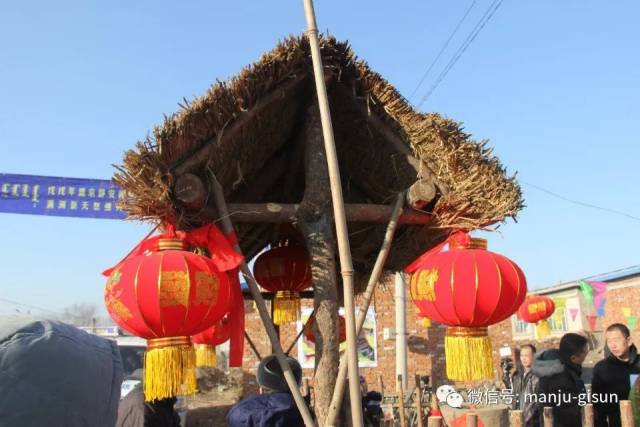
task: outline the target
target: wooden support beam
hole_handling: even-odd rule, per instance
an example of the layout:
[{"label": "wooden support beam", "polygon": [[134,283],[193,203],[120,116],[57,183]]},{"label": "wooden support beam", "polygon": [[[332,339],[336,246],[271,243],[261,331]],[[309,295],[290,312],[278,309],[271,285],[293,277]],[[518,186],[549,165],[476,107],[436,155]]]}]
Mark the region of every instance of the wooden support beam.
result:
[{"label": "wooden support beam", "polygon": [[[252,204],[246,204],[229,204],[228,208],[235,222],[258,223],[294,222],[299,205],[274,203]],[[400,224],[426,224],[431,220],[431,216],[414,209],[423,209],[434,199],[436,192],[435,187],[431,181],[423,178],[412,185],[407,194],[407,201],[413,209],[407,209],[399,219]],[[174,193],[178,200],[191,210],[199,210],[207,204],[208,195],[205,185],[197,176],[187,173],[178,178],[174,187]],[[374,204],[345,204],[347,222],[387,223],[391,217],[392,207],[383,205],[375,205]],[[202,211],[202,216],[208,219],[218,218],[217,212],[210,208],[206,208]]]},{"label": "wooden support beam", "polygon": [[[314,292],[312,291],[303,291],[299,293],[301,299],[313,299],[314,297]],[[275,294],[270,292],[261,292],[262,297],[266,301],[270,301],[274,299],[275,298]],[[247,290],[248,291],[243,291],[243,295],[244,299],[248,300],[252,300],[252,294]]]},{"label": "wooden support beam", "polygon": [[442,424],[443,420],[442,416],[432,416],[428,418],[428,427],[442,427]]},{"label": "wooden support beam", "polygon": [[240,129],[251,121],[259,114],[266,110],[275,102],[280,100],[298,88],[299,85],[307,78],[307,74],[300,74],[285,83],[284,83],[262,98],[249,110],[241,113],[230,123],[226,126],[214,137],[205,143],[197,150],[171,167],[171,172],[176,176],[192,171],[207,161],[215,148],[237,134]]},{"label": "wooden support beam", "polygon": [[[295,222],[298,218],[298,211],[301,205],[293,204],[265,203],[267,204],[229,204],[229,212],[234,222],[243,223],[276,223]],[[361,204],[345,204],[347,222],[359,222],[381,224],[388,223],[392,216],[393,210],[392,206],[383,205]],[[398,224],[417,225],[424,225],[431,222],[432,216],[429,214],[410,209],[405,209],[398,219]]]}]

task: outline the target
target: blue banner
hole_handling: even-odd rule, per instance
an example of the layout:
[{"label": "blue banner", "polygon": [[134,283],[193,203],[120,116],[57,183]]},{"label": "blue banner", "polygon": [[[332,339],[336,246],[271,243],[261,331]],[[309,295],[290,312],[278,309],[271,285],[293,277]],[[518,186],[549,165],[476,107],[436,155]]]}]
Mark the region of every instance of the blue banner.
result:
[{"label": "blue banner", "polygon": [[110,180],[83,179],[7,174],[0,174],[0,212],[8,213],[57,216],[114,219],[123,219],[127,216],[117,205],[117,201],[125,195],[124,191]]}]

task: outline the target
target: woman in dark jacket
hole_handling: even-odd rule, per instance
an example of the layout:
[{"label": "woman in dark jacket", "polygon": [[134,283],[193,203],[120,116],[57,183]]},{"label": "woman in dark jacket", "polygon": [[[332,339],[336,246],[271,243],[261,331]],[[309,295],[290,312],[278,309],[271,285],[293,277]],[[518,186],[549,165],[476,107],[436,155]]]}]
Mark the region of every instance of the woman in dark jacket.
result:
[{"label": "woman in dark jacket", "polygon": [[536,409],[538,416],[542,417],[544,407],[553,407],[554,427],[582,427],[581,401],[586,401],[586,393],[584,383],[581,378],[582,370],[582,364],[588,353],[587,339],[579,334],[568,333],[561,338],[559,350],[547,350],[540,354],[534,361],[532,371],[539,379],[536,395],[537,401]]}]

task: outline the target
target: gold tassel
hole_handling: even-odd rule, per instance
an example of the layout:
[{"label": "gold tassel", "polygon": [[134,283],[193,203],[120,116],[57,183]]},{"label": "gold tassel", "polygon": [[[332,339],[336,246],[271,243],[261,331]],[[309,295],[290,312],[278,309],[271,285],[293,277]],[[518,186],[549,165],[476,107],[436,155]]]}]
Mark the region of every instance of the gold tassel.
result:
[{"label": "gold tassel", "polygon": [[459,327],[448,327],[445,339],[446,371],[449,380],[462,381],[484,380],[493,378],[493,365],[491,341],[488,336],[488,332],[486,327],[475,327],[471,328]]},{"label": "gold tassel", "polygon": [[274,302],[274,317],[273,321],[275,325],[282,325],[282,324],[295,322],[299,320],[300,304],[299,294],[297,292],[279,291],[276,295]]},{"label": "gold tassel", "polygon": [[427,317],[423,317],[422,320],[422,326],[427,328],[432,326],[432,324],[431,319]]},{"label": "gold tassel", "polygon": [[536,331],[535,329],[537,339],[543,339],[549,335],[550,334],[550,330],[547,319],[539,321],[536,325]]},{"label": "gold tassel", "polygon": [[217,367],[217,362],[216,347],[206,344],[195,344],[196,358],[196,367],[200,368],[207,367]]},{"label": "gold tassel", "polygon": [[145,354],[144,369],[144,389],[145,401],[150,402],[179,395],[192,394],[196,392],[195,359],[195,351],[188,337],[172,337],[170,338],[160,338],[148,340],[148,348]]}]

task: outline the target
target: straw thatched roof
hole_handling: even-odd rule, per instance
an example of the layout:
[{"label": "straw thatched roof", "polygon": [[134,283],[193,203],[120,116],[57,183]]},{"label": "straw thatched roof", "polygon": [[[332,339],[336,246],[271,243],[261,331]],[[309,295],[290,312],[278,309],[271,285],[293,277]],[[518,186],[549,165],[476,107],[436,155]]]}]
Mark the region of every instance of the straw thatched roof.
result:
[{"label": "straw thatched roof", "polygon": [[[171,192],[181,164],[206,144],[214,144],[214,148],[192,172],[207,182],[211,170],[223,186],[228,201],[238,203],[300,203],[304,188],[304,166],[300,137],[308,105],[315,100],[313,74],[308,44],[302,36],[287,39],[228,82],[217,82],[201,97],[184,103],[181,110],[165,119],[148,138],[126,153],[115,179],[131,195],[121,203],[130,218],[156,221],[163,218],[173,219],[186,228],[197,226],[211,219],[180,204]],[[437,189],[436,198],[425,208],[435,216],[430,226],[400,226],[388,266],[399,268],[440,239],[444,230],[486,227],[514,216],[523,205],[521,191],[514,177],[510,177],[485,142],[472,140],[459,123],[436,114],[417,113],[388,82],[355,57],[347,43],[324,37],[321,44],[346,203],[390,204],[398,192],[406,189],[422,176],[433,180]],[[386,225],[349,224],[355,268],[366,269],[374,259]],[[249,256],[274,236],[274,225],[239,225],[240,242]],[[419,171],[407,162],[402,147],[420,161]]]}]

